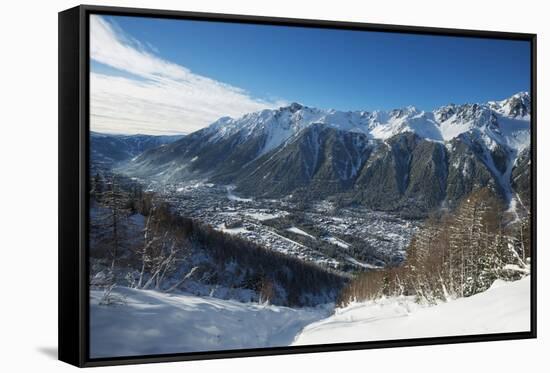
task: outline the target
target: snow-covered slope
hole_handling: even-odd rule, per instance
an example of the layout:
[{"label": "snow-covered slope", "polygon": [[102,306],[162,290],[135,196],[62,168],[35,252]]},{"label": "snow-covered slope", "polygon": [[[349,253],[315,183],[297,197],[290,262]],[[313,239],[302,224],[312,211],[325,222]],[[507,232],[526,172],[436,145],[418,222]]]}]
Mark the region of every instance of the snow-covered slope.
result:
[{"label": "snow-covered slope", "polygon": [[92,358],[205,351],[282,346],[289,345],[295,336],[305,325],[328,316],[329,308],[306,308],[298,309],[254,303],[241,303],[236,301],[180,294],[175,295],[149,290],[139,290],[120,287],[113,290],[112,297],[119,302],[108,305],[100,305],[103,291],[91,290],[90,313],[90,326],[91,336],[90,353]]},{"label": "snow-covered slope", "polygon": [[354,304],[348,307],[336,310],[335,315],[307,326],[296,338],[293,345],[302,345],[370,341],[447,336],[528,331],[530,327],[530,277],[514,282],[497,281],[488,291],[466,298],[462,298],[430,307],[422,307],[405,297],[385,299]]},{"label": "snow-covered slope", "polygon": [[515,282],[498,281],[487,291],[476,295],[429,307],[416,304],[413,299],[404,297],[383,299],[375,302],[357,303],[343,309],[339,309],[330,317],[330,306],[297,309],[254,303],[245,303],[208,297],[200,297],[184,294],[168,294],[150,290],[138,290],[121,287],[114,290],[111,297],[115,302],[109,305],[100,305],[103,292],[91,290],[90,314],[91,320],[91,357],[127,356],[147,354],[189,352],[296,345],[302,345],[428,337],[526,331],[530,328],[530,276]]}]

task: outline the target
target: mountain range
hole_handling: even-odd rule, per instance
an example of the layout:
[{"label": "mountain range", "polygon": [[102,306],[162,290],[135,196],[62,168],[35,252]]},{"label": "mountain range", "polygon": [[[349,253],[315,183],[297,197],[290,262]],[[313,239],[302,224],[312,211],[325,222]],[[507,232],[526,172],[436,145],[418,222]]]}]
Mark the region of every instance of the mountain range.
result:
[{"label": "mountain range", "polygon": [[223,117],[207,127],[171,142],[152,147],[131,158],[118,169],[131,176],[174,182],[203,178],[218,183],[235,185],[235,192],[259,198],[281,198],[290,196],[307,200],[334,199],[346,205],[356,204],[380,210],[426,212],[438,206],[451,206],[474,189],[487,185],[507,202],[517,198],[527,208],[530,203],[530,134],[531,100],[529,93],[521,92],[501,101],[444,106],[432,111],[421,111],[412,106],[388,111],[341,111],[312,108],[296,103],[284,107],[250,113],[238,118]]},{"label": "mountain range", "polygon": [[101,165],[111,167],[117,164],[128,160],[142,153],[147,150],[174,142],[182,138],[184,135],[153,135],[137,134],[133,135],[113,134],[108,134],[90,131],[90,155],[92,163],[95,167]]}]

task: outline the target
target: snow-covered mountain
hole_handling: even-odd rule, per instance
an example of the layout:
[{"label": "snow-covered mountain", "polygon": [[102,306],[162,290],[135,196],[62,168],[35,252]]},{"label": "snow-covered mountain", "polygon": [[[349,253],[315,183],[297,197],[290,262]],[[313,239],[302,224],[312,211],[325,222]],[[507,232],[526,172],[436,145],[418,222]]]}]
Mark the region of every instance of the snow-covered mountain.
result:
[{"label": "snow-covered mountain", "polygon": [[311,108],[296,103],[277,109],[250,113],[238,118],[222,117],[211,125],[169,145],[149,150],[134,159],[124,170],[127,174],[170,181],[176,181],[195,176],[209,178],[214,182],[237,185],[236,191],[249,195],[269,198],[301,194],[308,198],[324,198],[337,195],[343,200],[385,210],[408,209],[424,211],[446,202],[453,203],[477,187],[490,186],[507,201],[512,200],[515,192],[511,178],[512,173],[519,174],[516,162],[519,155],[529,156],[530,140],[530,95],[522,92],[501,101],[492,101],[480,104],[447,105],[430,112],[421,111],[411,106],[389,111],[358,111],[348,112]]},{"label": "snow-covered mountain", "polygon": [[463,133],[471,131],[478,131],[487,138],[488,143],[492,141],[507,144],[516,149],[520,150],[528,146],[530,138],[519,136],[529,132],[530,116],[530,95],[524,91],[502,101],[491,101],[485,104],[446,105],[431,112],[420,111],[413,106],[389,111],[348,111],[324,110],[302,106],[297,103],[274,110],[265,110],[248,114],[238,119],[223,117],[204,130],[210,141],[216,142],[239,134],[243,141],[252,137],[265,137],[266,141],[259,152],[260,155],[270,151],[314,124],[324,124],[338,130],[366,134],[369,138],[385,140],[405,132],[412,132],[423,138],[433,141],[449,141]]}]

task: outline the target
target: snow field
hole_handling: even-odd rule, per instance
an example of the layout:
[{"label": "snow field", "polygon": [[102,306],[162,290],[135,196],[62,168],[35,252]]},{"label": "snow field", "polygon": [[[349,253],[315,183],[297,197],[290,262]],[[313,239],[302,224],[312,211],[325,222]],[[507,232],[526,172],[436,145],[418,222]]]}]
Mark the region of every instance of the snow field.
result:
[{"label": "snow field", "polygon": [[485,292],[432,306],[417,304],[412,297],[397,297],[352,304],[348,307],[333,309],[331,304],[312,308],[293,308],[181,294],[169,294],[151,290],[139,290],[122,287],[115,288],[112,294],[115,304],[101,305],[103,291],[91,290],[90,312],[91,332],[91,357],[127,356],[148,354],[174,353],[300,345],[307,345],[433,337],[528,331],[530,327],[530,275],[521,280],[513,282],[497,281]]},{"label": "snow field", "polygon": [[336,309],[334,315],[307,326],[294,340],[293,345],[301,345],[371,341],[482,334],[528,331],[530,327],[530,275],[521,280],[513,282],[496,281],[488,291],[466,298],[462,298],[432,306],[423,306],[418,304],[410,297],[389,298],[361,303],[356,303],[341,309]]},{"label": "snow field", "polygon": [[98,290],[92,290],[90,303],[91,357],[127,356],[147,354],[158,354],[284,346],[289,345],[297,334],[304,326],[329,315],[330,309],[326,307],[296,309],[255,303],[242,303],[237,301],[180,294],[168,294],[151,290],[140,290],[121,287],[114,289],[112,296],[120,300],[120,304],[100,305],[103,292]]}]

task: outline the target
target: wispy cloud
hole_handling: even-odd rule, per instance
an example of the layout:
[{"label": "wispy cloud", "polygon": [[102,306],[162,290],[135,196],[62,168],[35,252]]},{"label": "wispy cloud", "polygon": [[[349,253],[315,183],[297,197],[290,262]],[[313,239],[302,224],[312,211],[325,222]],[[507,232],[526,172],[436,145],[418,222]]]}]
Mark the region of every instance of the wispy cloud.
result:
[{"label": "wispy cloud", "polygon": [[182,66],[164,59],[155,54],[154,46],[148,44],[146,48],[138,41],[125,34],[119,27],[99,16],[92,15],[90,21],[90,52],[92,60],[126,73],[119,76],[96,72],[92,72],[90,78],[91,104],[91,128],[96,131],[123,133],[146,133],[151,134],[192,132],[206,126],[222,116],[239,116],[249,112],[282,105],[282,101],[272,102],[255,98],[242,89],[194,73]]}]

